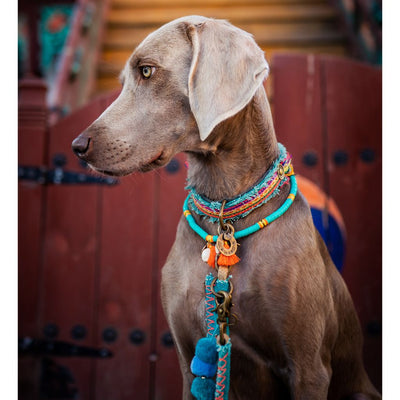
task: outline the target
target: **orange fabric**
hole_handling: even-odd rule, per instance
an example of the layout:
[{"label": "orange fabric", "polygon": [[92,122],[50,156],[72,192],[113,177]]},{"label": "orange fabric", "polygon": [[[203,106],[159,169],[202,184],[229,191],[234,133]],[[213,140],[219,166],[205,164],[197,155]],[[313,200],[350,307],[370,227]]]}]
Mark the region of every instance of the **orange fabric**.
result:
[{"label": "orange fabric", "polygon": [[208,243],[207,246],[210,250],[210,254],[207,263],[210,267],[214,268],[215,266],[215,261],[216,253],[215,246]]},{"label": "orange fabric", "polygon": [[239,257],[235,254],[234,254],[230,256],[226,256],[222,254],[220,254],[218,260],[218,265],[223,266],[231,266],[239,262],[240,261]]}]

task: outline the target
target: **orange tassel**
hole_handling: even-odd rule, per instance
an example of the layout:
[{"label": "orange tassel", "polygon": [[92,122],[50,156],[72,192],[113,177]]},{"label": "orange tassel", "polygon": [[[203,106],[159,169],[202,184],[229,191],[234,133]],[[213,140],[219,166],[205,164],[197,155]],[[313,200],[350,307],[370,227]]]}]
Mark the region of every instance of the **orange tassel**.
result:
[{"label": "orange tassel", "polygon": [[[235,254],[228,256],[223,255],[225,254],[220,254],[219,258],[218,259],[218,265],[221,266],[231,266],[239,262],[240,260],[240,258]],[[226,241],[224,244],[224,247],[228,249],[229,247],[228,243]]]},{"label": "orange tassel", "polygon": [[226,256],[222,254],[220,254],[218,260],[218,265],[221,266],[231,266],[239,262],[240,260],[240,258],[235,254],[234,254],[230,256]]},{"label": "orange tassel", "polygon": [[207,263],[210,267],[215,268],[215,260],[216,254],[215,245],[208,243],[207,246],[210,250],[210,254]]}]

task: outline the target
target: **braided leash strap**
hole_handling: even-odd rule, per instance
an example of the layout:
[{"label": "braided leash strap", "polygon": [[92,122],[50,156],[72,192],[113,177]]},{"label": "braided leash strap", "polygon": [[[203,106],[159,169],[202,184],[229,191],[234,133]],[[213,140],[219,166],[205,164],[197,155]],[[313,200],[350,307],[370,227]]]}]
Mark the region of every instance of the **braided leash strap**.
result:
[{"label": "braided leash strap", "polygon": [[[196,346],[195,355],[191,364],[191,371],[196,376],[192,383],[191,392],[196,399],[201,400],[228,400],[230,380],[230,369],[231,341],[229,337],[229,329],[227,318],[221,325],[221,317],[218,317],[217,310],[222,305],[217,301],[216,296],[223,292],[229,296],[231,285],[228,278],[223,280],[217,280],[211,273],[206,276],[205,285],[205,295],[206,319],[207,337],[200,339]],[[220,337],[220,326],[222,326],[222,331],[223,341]]]},{"label": "braided leash strap", "polygon": [[231,342],[229,338],[225,345],[217,345],[218,359],[218,365],[216,381],[216,385],[215,400],[228,400],[229,389],[230,383],[230,364],[231,346]]},{"label": "braided leash strap", "polygon": [[[218,359],[216,381],[215,400],[228,400],[229,387],[230,381],[230,365],[231,345],[231,341],[229,337],[229,326],[227,326],[226,334],[228,335],[228,339],[224,345],[217,344]],[[206,276],[205,286],[206,294],[206,314],[208,307],[212,307],[211,310],[215,310],[217,306],[215,297],[211,290],[214,279],[214,277],[211,273]],[[217,337],[220,333],[217,321],[217,315],[214,311],[211,316],[213,329],[207,332],[207,337]],[[216,280],[214,288],[215,292],[223,291],[228,292],[230,287],[229,278],[225,280]],[[207,299],[212,299],[208,301]]]}]

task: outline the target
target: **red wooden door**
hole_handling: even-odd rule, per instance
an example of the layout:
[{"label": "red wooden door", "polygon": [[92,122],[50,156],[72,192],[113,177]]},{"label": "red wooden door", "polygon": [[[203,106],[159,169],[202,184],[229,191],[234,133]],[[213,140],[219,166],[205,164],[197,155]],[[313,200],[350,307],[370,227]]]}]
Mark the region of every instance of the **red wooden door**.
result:
[{"label": "red wooden door", "polygon": [[382,313],[381,270],[382,240],[381,221],[382,171],[381,146],[381,71],[377,68],[345,59],[307,55],[279,55],[273,60],[275,125],[278,140],[284,143],[293,155],[295,170],[315,183],[336,202],[343,216],[347,231],[345,260],[343,270],[343,276],[352,295],[362,326],[365,340],[364,357],[368,373],[376,386],[381,389],[382,347],[381,330]]},{"label": "red wooden door", "polygon": [[[43,398],[67,398],[76,389],[81,399],[175,399],[181,396],[181,377],[171,336],[161,310],[160,299],[160,271],[174,239],[184,195],[185,170],[183,157],[179,155],[169,167],[160,172],[134,175],[122,179],[114,186],[72,184],[54,184],[44,185],[20,182],[21,217],[34,219],[36,224],[20,225],[20,246],[23,256],[20,266],[20,286],[31,290],[20,292],[20,318],[22,322],[19,336],[83,346],[92,349],[106,348],[114,354],[104,359],[71,354],[68,358],[52,354],[36,355],[34,359],[28,356],[21,357],[20,370],[20,386],[26,389],[22,397],[29,398],[32,387]],[[115,93],[99,99],[61,121],[49,129],[47,144],[40,140],[34,149],[30,145],[34,140],[21,131],[20,147],[30,148],[36,157],[20,158],[20,164],[43,164],[43,149],[47,148],[46,164],[53,169],[54,160],[63,155],[66,159],[64,171],[89,174],[71,151],[71,143],[75,136],[88,126],[117,97]],[[50,360],[52,369],[68,373],[72,380],[67,388],[58,392],[53,386],[65,383],[62,376],[56,377],[51,387],[43,388],[43,359]],[[33,282],[24,280],[32,268],[39,283],[31,288]],[[36,373],[32,375],[32,363],[36,368]],[[172,196],[164,194],[167,187]],[[33,234],[34,243],[27,238]],[[32,324],[38,329],[29,329]],[[37,212],[41,206],[42,214]]]},{"label": "red wooden door", "polygon": [[[19,265],[18,274],[18,337],[36,337],[40,335],[40,328],[37,320],[41,281],[41,253],[42,246],[41,242],[43,227],[45,190],[41,184],[21,181],[18,187],[18,261]],[[22,84],[19,102],[25,103],[25,107],[19,109],[18,155],[19,165],[43,165],[45,161],[45,150],[46,136],[45,132],[46,116],[42,106],[45,102],[46,88],[42,83],[32,80]],[[25,400],[38,398],[38,384],[40,373],[39,361],[34,357],[20,357],[19,362],[19,393]]]}]

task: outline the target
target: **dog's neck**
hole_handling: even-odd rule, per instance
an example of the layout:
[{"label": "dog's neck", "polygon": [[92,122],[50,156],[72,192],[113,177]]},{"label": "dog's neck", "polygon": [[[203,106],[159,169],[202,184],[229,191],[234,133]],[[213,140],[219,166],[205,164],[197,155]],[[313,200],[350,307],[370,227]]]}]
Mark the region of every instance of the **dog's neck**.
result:
[{"label": "dog's neck", "polygon": [[219,124],[207,140],[207,151],[193,152],[188,153],[189,168],[188,173],[188,184],[195,188],[198,193],[210,199],[219,201],[233,198],[246,191],[258,182],[279,154],[279,150],[275,134],[270,107],[263,87],[261,86],[251,101],[244,109],[234,116]]}]

